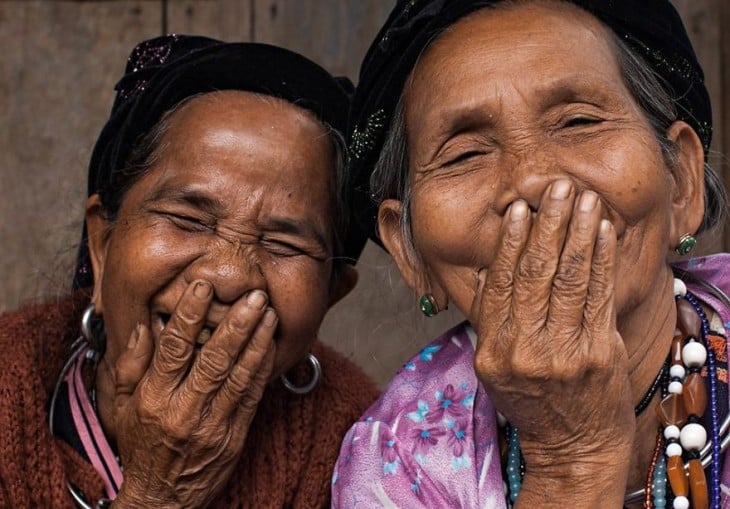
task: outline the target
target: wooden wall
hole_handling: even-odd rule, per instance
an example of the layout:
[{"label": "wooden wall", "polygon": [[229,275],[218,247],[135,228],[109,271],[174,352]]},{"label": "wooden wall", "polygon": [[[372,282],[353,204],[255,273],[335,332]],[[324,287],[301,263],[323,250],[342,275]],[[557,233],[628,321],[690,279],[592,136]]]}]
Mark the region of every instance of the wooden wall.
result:
[{"label": "wooden wall", "polygon": [[[227,40],[251,40],[284,45],[317,61],[335,73],[347,75],[356,81],[359,63],[370,42],[395,0],[136,0],[71,1],[13,0],[0,2],[0,119],[0,247],[1,312],[30,300],[63,294],[67,289],[80,228],[85,196],[85,173],[90,150],[111,106],[113,85],[120,76],[129,50],[140,40],[171,32],[203,34]],[[360,263],[361,281],[356,290],[330,313],[322,329],[322,339],[356,359],[379,381],[386,380],[411,352],[415,351],[424,341],[460,318],[453,311],[427,321],[418,314],[414,301],[384,252],[369,244]],[[730,76],[730,4],[727,0],[673,0],[686,21],[706,72],[713,99],[716,122],[713,164],[725,164],[721,155],[730,149]],[[703,240],[704,251],[730,250],[730,234]]]}]

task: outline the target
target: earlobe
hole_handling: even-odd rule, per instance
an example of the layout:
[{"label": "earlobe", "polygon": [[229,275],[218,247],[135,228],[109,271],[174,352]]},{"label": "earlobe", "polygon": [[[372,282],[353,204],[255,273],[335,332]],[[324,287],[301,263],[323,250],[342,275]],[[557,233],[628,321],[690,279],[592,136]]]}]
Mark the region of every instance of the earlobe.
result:
[{"label": "earlobe", "polygon": [[680,237],[686,234],[695,234],[700,227],[704,214],[704,166],[705,162],[702,144],[696,132],[686,123],[682,121],[675,121],[667,131],[667,138],[676,146],[676,157],[674,168],[669,168],[672,175],[672,215],[670,247],[674,248]]},{"label": "earlobe", "polygon": [[101,295],[101,291],[109,237],[109,226],[108,221],[105,217],[102,203],[98,194],[94,194],[87,200],[85,217],[86,223],[88,248],[93,272],[94,280],[92,299],[96,314],[103,314],[103,304]]}]

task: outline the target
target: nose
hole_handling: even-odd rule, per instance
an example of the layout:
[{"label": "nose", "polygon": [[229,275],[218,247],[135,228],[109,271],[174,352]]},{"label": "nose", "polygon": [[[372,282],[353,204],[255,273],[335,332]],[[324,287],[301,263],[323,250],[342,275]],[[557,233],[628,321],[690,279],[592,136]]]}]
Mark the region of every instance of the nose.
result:
[{"label": "nose", "polygon": [[255,245],[242,242],[238,240],[230,240],[218,239],[207,251],[203,257],[199,258],[186,269],[186,280],[191,281],[198,279],[208,280],[213,286],[216,299],[223,303],[231,303],[253,289],[259,289],[267,291],[266,281],[259,256]]},{"label": "nose", "polygon": [[504,215],[511,203],[518,199],[524,200],[533,212],[539,209],[541,199],[546,189],[552,182],[565,177],[567,172],[556,158],[544,149],[537,147],[532,147],[529,149],[525,148],[514,154],[505,155],[497,186],[498,186],[495,204],[495,209],[499,215]]}]

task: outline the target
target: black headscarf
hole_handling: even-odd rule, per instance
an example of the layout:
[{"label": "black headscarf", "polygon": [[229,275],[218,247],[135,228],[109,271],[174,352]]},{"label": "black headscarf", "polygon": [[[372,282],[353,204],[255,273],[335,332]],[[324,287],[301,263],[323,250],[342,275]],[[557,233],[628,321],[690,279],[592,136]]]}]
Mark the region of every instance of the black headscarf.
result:
[{"label": "black headscarf", "polygon": [[[369,179],[378,158],[396,106],[407,79],[423,51],[434,38],[446,28],[465,16],[479,9],[497,4],[502,0],[399,0],[371,46],[362,64],[358,86],[353,102],[348,128],[348,138],[351,155],[351,178],[350,201],[356,216],[357,225],[364,233],[373,236],[376,214],[375,205],[370,196]],[[687,122],[697,132],[706,154],[710,146],[712,131],[712,117],[709,95],[704,83],[704,76],[679,15],[668,0],[567,0],[587,10],[604,23],[641,56],[662,79],[661,83],[677,106],[678,118]]]},{"label": "black headscarf", "polygon": [[[320,66],[298,54],[282,48],[259,43],[226,43],[202,36],[168,35],[141,42],[130,54],[123,77],[115,87],[117,93],[110,116],[102,130],[93,150],[88,173],[88,196],[115,185],[119,172],[127,163],[134,145],[156,125],[163,115],[181,101],[194,95],[220,90],[239,90],[260,93],[283,99],[311,112],[320,120],[341,133],[345,132],[348,109],[353,87],[348,78],[335,78]],[[83,287],[92,283],[85,226],[74,280],[74,287]],[[367,238],[354,233],[345,239],[345,256],[353,261],[358,257]]]}]

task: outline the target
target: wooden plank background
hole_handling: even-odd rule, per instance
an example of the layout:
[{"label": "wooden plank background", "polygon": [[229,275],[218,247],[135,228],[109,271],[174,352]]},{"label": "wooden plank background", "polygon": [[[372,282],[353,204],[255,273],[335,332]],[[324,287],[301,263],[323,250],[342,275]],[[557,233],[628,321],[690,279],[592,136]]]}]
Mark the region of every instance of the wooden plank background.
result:
[{"label": "wooden plank background", "polygon": [[[127,54],[137,41],[170,32],[202,34],[226,40],[250,40],[283,45],[314,59],[336,74],[347,75],[356,82],[359,62],[395,0],[118,0],[86,1],[13,0],[0,2],[0,43],[4,52],[0,64],[0,190],[0,278],[4,292],[0,292],[0,311],[14,308],[24,302],[61,295],[67,291],[83,213],[86,167],[92,145],[113,101],[112,87],[122,72]],[[355,359],[380,382],[388,379],[399,365],[424,342],[461,318],[453,310],[426,321],[416,310],[415,298],[410,294],[386,254],[369,244],[358,266],[362,279],[356,290],[329,314],[321,332],[322,339]],[[730,45],[730,3],[725,0],[674,0],[688,27],[705,72],[713,100],[716,128],[711,162],[724,170],[726,183],[730,183],[724,155],[730,147]],[[702,240],[703,252],[730,250],[730,228]]]}]

